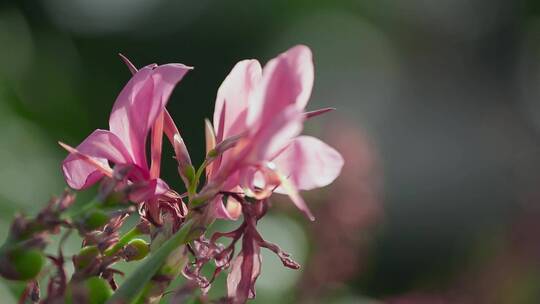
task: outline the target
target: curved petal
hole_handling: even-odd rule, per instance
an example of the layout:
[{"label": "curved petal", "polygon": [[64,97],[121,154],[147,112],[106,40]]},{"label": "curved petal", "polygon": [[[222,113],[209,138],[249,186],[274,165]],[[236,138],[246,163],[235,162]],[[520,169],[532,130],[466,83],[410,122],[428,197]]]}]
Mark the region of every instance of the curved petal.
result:
[{"label": "curved petal", "polygon": [[310,97],[314,79],[314,71],[311,52],[309,48],[303,45],[299,45],[292,48],[268,62],[264,68],[261,83],[256,89],[253,97],[250,101],[247,117],[247,123],[250,127],[263,126],[272,120],[274,116],[293,104],[300,110],[304,109]]},{"label": "curved petal", "polygon": [[146,201],[159,195],[164,194],[170,189],[168,185],[162,180],[158,178],[158,179],[145,180],[140,182],[140,186],[135,188],[129,195],[130,200],[136,202],[141,202]]},{"label": "curved petal", "polygon": [[[339,175],[344,163],[343,159],[339,152],[315,137],[307,136],[297,136],[273,161],[278,171],[288,178],[298,189],[305,190],[310,190],[316,188],[323,187],[333,182]],[[280,186],[276,192],[284,193]]]},{"label": "curved petal", "polygon": [[237,220],[240,216],[242,212],[242,207],[240,203],[234,199],[230,197],[227,200],[226,205],[223,201],[223,195],[217,195],[210,203],[210,207],[212,211],[213,216],[220,219]]},{"label": "curved petal", "polygon": [[169,64],[156,67],[148,66],[141,69],[134,75],[123,89],[117,98],[109,119],[110,130],[120,138],[132,156],[135,164],[143,168],[148,168],[145,155],[146,151],[145,147],[146,137],[151,127],[156,119],[163,111],[175,85],[180,81],[190,68],[181,64]]},{"label": "curved petal", "polygon": [[295,206],[307,216],[312,222],[316,219],[301,196],[298,191],[296,187],[287,177],[280,173],[276,171],[276,176],[280,179],[281,185],[280,187],[283,189],[283,193],[288,195],[291,200]]},{"label": "curved petal", "polygon": [[[103,167],[109,168],[108,161],[120,164],[129,164],[133,162],[131,156],[119,138],[114,134],[105,130],[96,130],[85,139],[76,149],[81,154],[103,165]],[[63,161],[62,167],[65,179],[69,186],[77,190],[86,188],[92,185],[100,179],[103,175],[96,167],[85,160],[79,155],[72,153]]]},{"label": "curved petal", "polygon": [[262,70],[258,60],[243,60],[236,64],[218,89],[215,107],[213,120],[216,131],[218,143],[227,138],[239,134],[245,130],[245,116],[249,98],[254,88],[259,82],[262,76]]},{"label": "curved petal", "polygon": [[231,153],[231,157],[226,161],[221,162],[216,174],[210,178],[217,183],[222,185],[220,188],[224,190],[237,186],[240,181],[241,175],[247,171],[239,173],[240,170],[253,166],[257,166],[261,162],[270,160],[287,146],[293,138],[301,132],[304,118],[304,114],[292,105],[274,117],[274,120],[256,133],[248,137],[240,138],[235,147],[230,150],[225,152],[223,157],[227,157],[227,153]]},{"label": "curved petal", "polygon": [[270,159],[290,143],[291,139],[295,138],[302,130],[305,117],[303,113],[297,109],[294,105],[290,105],[279,113],[278,113],[263,127],[255,134],[253,136],[251,140],[251,145],[254,149],[253,156],[255,157],[254,161],[261,161]]}]

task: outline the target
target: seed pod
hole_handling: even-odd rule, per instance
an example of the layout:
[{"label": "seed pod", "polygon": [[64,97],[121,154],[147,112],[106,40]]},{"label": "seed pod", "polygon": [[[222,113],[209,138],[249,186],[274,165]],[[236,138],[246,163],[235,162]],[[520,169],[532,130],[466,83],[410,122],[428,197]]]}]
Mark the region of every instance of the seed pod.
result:
[{"label": "seed pod", "polygon": [[81,282],[74,283],[70,283],[66,291],[65,299],[65,303],[70,304],[80,303],[97,304],[103,304],[110,298],[113,293],[113,291],[108,282],[104,279],[100,277],[95,276],[87,279]]},{"label": "seed pod", "polygon": [[15,249],[2,254],[0,257],[0,273],[5,279],[24,281],[35,278],[40,272],[45,262],[44,254],[40,250],[34,249]]},{"label": "seed pod", "polygon": [[126,261],[134,261],[143,259],[148,254],[149,250],[149,244],[145,241],[142,239],[132,239],[127,245],[124,250],[124,257]]},{"label": "seed pod", "polygon": [[80,250],[79,254],[73,257],[73,261],[75,268],[75,269],[80,270],[88,267],[92,262],[96,260],[96,259],[100,253],[99,249],[95,246],[86,246]]},{"label": "seed pod", "polygon": [[87,214],[83,216],[83,218],[81,222],[82,227],[86,230],[89,231],[95,230],[105,225],[110,219],[107,213],[103,211],[99,210],[94,210],[92,211],[91,211]]}]

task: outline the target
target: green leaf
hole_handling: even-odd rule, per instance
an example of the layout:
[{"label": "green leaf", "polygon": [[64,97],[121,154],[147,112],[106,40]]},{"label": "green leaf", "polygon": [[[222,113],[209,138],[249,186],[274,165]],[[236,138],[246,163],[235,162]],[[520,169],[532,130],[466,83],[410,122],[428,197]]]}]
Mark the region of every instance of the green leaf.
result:
[{"label": "green leaf", "polygon": [[126,280],[107,302],[108,304],[119,303],[131,303],[136,299],[140,292],[161,267],[171,252],[172,252],[179,246],[187,242],[188,241],[187,237],[191,229],[193,221],[192,219],[184,224],[182,228],[178,231],[160,247],[156,251],[146,258],[143,262]]}]

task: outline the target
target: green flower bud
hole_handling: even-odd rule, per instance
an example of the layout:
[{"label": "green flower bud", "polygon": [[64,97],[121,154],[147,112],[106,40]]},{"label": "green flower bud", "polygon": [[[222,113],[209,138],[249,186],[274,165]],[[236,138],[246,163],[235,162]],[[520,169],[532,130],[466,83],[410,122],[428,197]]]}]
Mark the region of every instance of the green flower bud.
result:
[{"label": "green flower bud", "polygon": [[113,207],[117,206],[123,202],[124,202],[125,198],[125,194],[121,192],[113,192],[106,197],[104,203],[103,201],[103,206],[109,207]]},{"label": "green flower bud", "polygon": [[39,250],[35,249],[15,249],[2,255],[1,260],[1,273],[6,279],[25,281],[35,278],[40,272],[45,262],[44,254]]},{"label": "green flower bud", "polygon": [[143,259],[148,254],[149,250],[149,245],[145,240],[141,239],[132,239],[127,245],[124,250],[124,254],[126,261],[133,261]]},{"label": "green flower bud", "polygon": [[100,304],[105,303],[108,298],[113,294],[113,291],[109,284],[105,279],[98,277],[91,277],[85,281],[85,285],[89,292],[89,303],[94,304]]},{"label": "green flower bud", "polygon": [[108,215],[106,212],[99,210],[94,210],[92,211],[91,211],[83,217],[82,224],[85,230],[95,230],[105,225],[110,220]]},{"label": "green flower bud", "polygon": [[207,158],[214,158],[218,156],[218,152],[214,149],[210,150],[207,154]]},{"label": "green flower bud", "polygon": [[66,291],[65,302],[68,304],[80,303],[97,304],[103,304],[113,295],[113,291],[108,282],[104,279],[100,277],[95,276],[87,279],[81,282],[75,283],[71,283],[68,287]]},{"label": "green flower bud", "polygon": [[183,176],[185,176],[186,180],[189,181],[190,184],[194,182],[195,182],[195,169],[192,165],[188,165],[184,168],[183,173],[184,173]]},{"label": "green flower bud", "polygon": [[100,253],[99,249],[95,246],[86,246],[80,250],[79,254],[74,257],[73,259],[74,265],[77,270],[80,270],[88,267],[91,263],[93,261],[97,258]]}]

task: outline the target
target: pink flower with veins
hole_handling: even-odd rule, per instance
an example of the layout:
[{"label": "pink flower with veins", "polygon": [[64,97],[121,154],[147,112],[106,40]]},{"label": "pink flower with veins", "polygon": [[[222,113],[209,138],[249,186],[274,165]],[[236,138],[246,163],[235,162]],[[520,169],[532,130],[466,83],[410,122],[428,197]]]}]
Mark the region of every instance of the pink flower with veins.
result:
[{"label": "pink flower with veins", "polygon": [[[127,178],[129,182],[143,185],[140,189],[131,194],[131,199],[140,202],[152,199],[169,191],[168,185],[159,178],[162,142],[162,135],[164,131],[172,142],[174,135],[178,132],[165,108],[169,98],[175,86],[191,68],[182,64],[148,65],[137,71],[127,59],[123,58],[134,75],[120,93],[115,102],[109,120],[109,130],[95,130],[80,144],[75,149],[63,143],[59,143],[71,153],[63,162],[62,167],[65,179],[69,186],[77,190],[88,188],[105,176],[112,176],[112,170],[109,163],[119,166],[130,166],[131,170]],[[148,134],[152,129],[151,152],[151,166],[148,165],[146,154],[146,141]]]},{"label": "pink flower with veins", "polygon": [[[246,195],[260,199],[268,197],[272,192],[288,194],[295,205],[311,219],[314,218],[297,190],[308,190],[328,185],[338,176],[343,165],[343,157],[335,150],[315,137],[299,135],[302,130],[305,119],[332,110],[328,108],[308,113],[304,112],[312,90],[314,78],[314,71],[311,50],[307,47],[299,44],[269,61],[262,70],[258,60],[244,60],[235,65],[218,90],[213,120],[217,145],[230,137],[239,137],[235,146],[225,152],[209,166],[207,173],[209,182],[207,188],[224,192],[234,192],[241,191]],[[217,217],[235,219],[240,215],[240,203],[230,199],[225,207],[219,195],[211,202]]]}]

